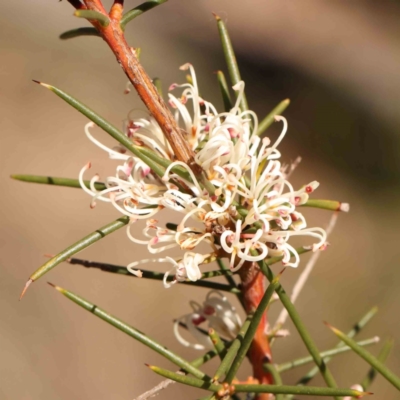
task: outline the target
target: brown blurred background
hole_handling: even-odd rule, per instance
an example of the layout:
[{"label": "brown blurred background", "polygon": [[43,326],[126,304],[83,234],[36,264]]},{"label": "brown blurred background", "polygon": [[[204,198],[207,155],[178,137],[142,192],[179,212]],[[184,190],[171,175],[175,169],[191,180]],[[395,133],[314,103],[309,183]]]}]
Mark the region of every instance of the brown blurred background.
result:
[{"label": "brown blurred background", "polygon": [[[250,106],[262,117],[277,103],[288,96],[293,102],[286,113],[290,131],[281,147],[286,162],[301,154],[303,161],[293,177],[296,186],[315,179],[322,183],[314,197],[349,201],[352,212],[340,216],[328,250],[322,256],[308,285],[298,301],[299,310],[321,350],[332,347],[337,341],[321,322],[326,320],[346,331],[371,307],[378,304],[380,312],[359,337],[393,336],[397,343],[387,364],[400,375],[399,266],[399,212],[400,32],[400,3],[390,0],[373,1],[263,0],[172,0],[132,22],[126,31],[131,45],[142,48],[142,62],[152,76],[161,77],[165,92],[170,83],[184,80],[179,66],[188,61],[195,65],[203,96],[221,105],[213,71],[225,68],[212,11],[222,16],[228,25],[246,86]],[[90,232],[116,218],[119,214],[105,203],[89,210],[89,197],[79,190],[26,184],[8,179],[12,172],[74,177],[89,159],[93,163],[92,172],[107,173],[114,164],[105,160],[104,153],[88,141],[83,132],[85,118],[31,80],[37,79],[63,88],[118,125],[132,108],[144,109],[135,94],[123,95],[126,78],[101,39],[90,37],[61,42],[57,37],[62,31],[88,24],[72,17],[72,7],[66,2],[40,0],[27,2],[3,2],[0,19],[2,27],[0,77],[1,148],[0,158],[3,193],[1,211],[0,398],[25,400],[70,399],[132,399],[162,380],[144,366],[145,362],[174,369],[170,364],[125,335],[77,307],[46,285],[46,279],[72,290],[156,338],[182,355],[188,352],[174,340],[171,320],[189,311],[189,299],[202,300],[205,290],[177,286],[165,291],[159,282],[133,279],[63,264],[32,286],[20,304],[17,297],[30,273],[45,261],[43,253],[56,253]],[[85,258],[125,265],[146,255],[144,249],[129,242],[122,230],[80,254]],[[347,387],[363,379],[369,367],[355,355],[341,355],[330,365],[341,387]],[[279,342],[274,350],[277,363],[307,354],[291,325],[292,336]],[[205,393],[174,385],[158,396],[163,399],[186,399],[199,397]],[[371,389],[377,399],[399,399],[398,393],[380,377]],[[312,225],[326,226],[329,212],[306,210]],[[282,284],[290,288],[301,269],[286,271]],[[294,383],[308,367],[283,375],[285,383]],[[269,129],[270,137],[276,137],[280,126]],[[127,7],[135,7],[139,2],[126,0]],[[276,316],[280,308],[275,305],[271,315]],[[165,272],[167,264],[154,267]],[[96,137],[107,139],[99,130]],[[190,359],[199,354],[188,351]],[[323,384],[319,377],[312,383]],[[249,368],[240,377],[249,375]],[[376,355],[379,345],[372,350]]]}]

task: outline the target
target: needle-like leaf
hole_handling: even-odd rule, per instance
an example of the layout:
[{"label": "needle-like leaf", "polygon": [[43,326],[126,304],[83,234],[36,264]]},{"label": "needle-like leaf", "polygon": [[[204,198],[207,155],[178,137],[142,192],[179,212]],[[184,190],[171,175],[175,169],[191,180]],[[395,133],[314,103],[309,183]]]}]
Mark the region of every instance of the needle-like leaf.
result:
[{"label": "needle-like leaf", "polygon": [[[358,334],[373,317],[377,313],[378,309],[377,307],[374,307],[366,313],[354,326],[347,334],[347,336],[352,337]],[[313,367],[310,371],[301,378],[297,383],[297,385],[305,385],[309,383],[315,376],[319,371],[318,367]],[[335,348],[340,348],[345,346],[343,342],[339,342]],[[330,361],[331,357],[325,357],[323,362],[327,363]]]},{"label": "needle-like leaf", "polygon": [[332,396],[336,397],[343,396],[347,396],[359,398],[372,393],[365,392],[361,392],[356,390],[350,389],[328,388],[320,387],[276,385],[266,385],[244,384],[235,384],[234,387],[237,393],[243,392],[248,393],[260,393],[283,394],[308,395],[311,396]]},{"label": "needle-like leaf", "polygon": [[130,151],[136,156],[144,162],[160,177],[164,176],[165,169],[157,163],[145,156],[138,146],[134,146],[129,138],[113,125],[87,106],[76,99],[67,93],[53,86],[41,82],[35,81],[37,83],[48,89],[54,93],[88,118]]},{"label": "needle-like leaf", "polygon": [[[46,176],[42,176],[22,174],[11,175],[11,178],[16,180],[33,183],[52,185],[57,186],[61,186],[75,188],[81,188],[81,186],[78,179],[65,178]],[[106,189],[105,183],[100,182],[95,182],[94,185],[97,190],[102,190]],[[84,183],[87,188],[90,188],[90,181],[86,180],[85,179]]]},{"label": "needle-like leaf", "polygon": [[[240,346],[226,376],[225,381],[230,384],[235,376],[247,353],[249,349],[258,326],[273,295],[275,291],[279,284],[279,280],[281,275],[279,274],[273,279],[264,294],[257,308],[254,313],[248,315],[247,319],[250,323],[248,328],[244,334],[241,338],[239,333],[238,337],[232,342],[234,343],[238,339]],[[230,352],[234,344],[232,344],[228,352]]]},{"label": "needle-like leaf", "polygon": [[[283,288],[281,284],[278,284],[275,290],[281,301],[283,306],[285,307],[291,319],[311,356],[312,356],[322,375],[327,385],[331,388],[336,388],[337,386],[335,381],[330,371],[324,362],[313,340],[308,332],[297,311],[286,292]],[[261,270],[267,278],[270,283],[276,278],[268,265],[263,259],[257,263],[259,264]],[[252,250],[252,255],[258,255],[257,251]]]},{"label": "needle-like leaf", "polygon": [[77,10],[74,12],[74,16],[81,18],[85,18],[85,19],[97,21],[104,28],[108,26],[110,22],[110,20],[108,16],[97,11],[93,10]]},{"label": "needle-like leaf", "polygon": [[[389,355],[392,349],[394,343],[392,339],[388,339],[385,343],[378,356],[378,360],[382,363],[386,363],[385,362]],[[375,378],[376,374],[376,370],[372,367],[368,372],[365,378],[362,380],[361,385],[365,391],[366,390],[369,389],[368,388],[372,383]]]},{"label": "needle-like leaf", "polygon": [[[277,372],[284,372],[303,365],[308,363],[313,362],[313,358],[310,356],[300,358],[292,361],[283,363],[276,366]],[[335,356],[353,350],[347,346],[341,346],[343,347],[338,347],[325,351],[321,352],[320,355],[323,358]],[[379,339],[377,336],[372,338],[357,342],[361,346],[366,346],[378,343]]]},{"label": "needle-like leaf", "polygon": [[187,361],[183,359],[179,356],[142,332],[111,315],[109,313],[77,295],[67,290],[55,285],[48,283],[66,297],[86,310],[123,332],[135,339],[167,359],[185,371],[193,375],[199,379],[209,379],[206,374],[203,373]]},{"label": "needle-like leaf", "polygon": [[400,391],[400,378],[389,369],[380,361],[374,356],[365,349],[357,344],[355,341],[336,328],[326,323],[326,324],[335,334],[337,336],[356,353],[361,357],[368,363],[387,380],[395,387]]},{"label": "needle-like leaf", "polygon": [[[234,85],[241,81],[240,71],[237,63],[235,54],[229,35],[228,31],[225,24],[219,16],[214,15],[216,19],[219,33],[222,45],[223,51],[229,74],[232,85]],[[244,93],[240,106],[241,110],[244,111],[248,110],[247,98]]]},{"label": "needle-like leaf", "polygon": [[65,40],[83,36],[91,36],[102,37],[99,33],[95,28],[91,27],[83,27],[75,29],[69,30],[63,33],[59,36],[60,39]]},{"label": "needle-like leaf", "polygon": [[341,211],[348,212],[350,208],[348,203],[343,203],[338,201],[328,200],[313,199],[309,199],[307,202],[301,205],[303,207],[310,207],[323,209],[331,211]]},{"label": "needle-like leaf", "polygon": [[221,71],[217,71],[217,78],[219,86],[223,101],[225,111],[228,112],[232,109],[233,105],[230,94],[229,89],[224,73]]},{"label": "needle-like leaf", "polygon": [[127,24],[131,21],[138,16],[151,9],[157,6],[166,2],[168,0],[150,0],[141,4],[124,14],[120,22],[121,30],[125,30]]},{"label": "needle-like leaf", "polygon": [[62,262],[84,249],[108,235],[125,226],[129,223],[129,217],[124,216],[102,227],[81,239],[65,249],[49,260],[32,274],[26,284],[24,289],[21,294],[20,299],[22,298],[30,284],[38,279]]},{"label": "needle-like leaf", "polygon": [[[81,265],[87,268],[94,268],[99,269],[103,271],[108,272],[124,275],[135,278],[138,278],[128,271],[125,266],[122,266],[106,263],[84,260],[76,258],[69,258],[67,261],[72,264]],[[224,291],[236,294],[240,294],[242,292],[236,287],[232,287],[228,285],[217,282],[215,282],[200,280],[194,282],[189,280],[178,283],[181,284],[188,285],[192,286],[203,287],[216,290]],[[142,275],[141,279],[149,279],[161,281],[164,279],[164,273],[155,271],[141,269]],[[174,278],[173,274],[167,278],[167,281],[172,281]]]},{"label": "needle-like leaf", "polygon": [[275,116],[280,115],[284,112],[284,110],[288,107],[290,103],[290,99],[285,99],[276,106],[262,121],[260,121],[258,128],[257,135],[260,136],[270,127],[275,120]]},{"label": "needle-like leaf", "polygon": [[174,372],[159,367],[147,365],[151,370],[160,375],[164,377],[186,385],[211,391],[216,392],[221,389],[222,389],[222,385],[218,385],[214,384],[209,381],[207,381],[193,377],[191,377]]}]

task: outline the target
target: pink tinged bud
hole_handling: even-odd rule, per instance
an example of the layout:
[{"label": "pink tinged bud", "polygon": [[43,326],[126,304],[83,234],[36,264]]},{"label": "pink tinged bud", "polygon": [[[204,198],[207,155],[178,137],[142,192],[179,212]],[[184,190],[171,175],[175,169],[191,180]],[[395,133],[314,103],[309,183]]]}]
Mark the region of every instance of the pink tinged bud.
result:
[{"label": "pink tinged bud", "polygon": [[142,172],[142,176],[143,178],[150,174],[151,170],[149,167],[147,167],[143,169]]},{"label": "pink tinged bud", "polygon": [[154,245],[158,243],[159,242],[159,238],[157,237],[153,237],[149,242],[150,245]]},{"label": "pink tinged bud", "polygon": [[229,128],[227,129],[231,138],[237,138],[238,136],[238,132],[232,128]]},{"label": "pink tinged bud", "polygon": [[176,83],[174,83],[170,85],[168,89],[170,91],[174,90],[177,86],[178,88],[178,84]]},{"label": "pink tinged bud", "polygon": [[93,209],[95,208],[97,203],[94,201],[93,200],[90,204],[90,208]]}]

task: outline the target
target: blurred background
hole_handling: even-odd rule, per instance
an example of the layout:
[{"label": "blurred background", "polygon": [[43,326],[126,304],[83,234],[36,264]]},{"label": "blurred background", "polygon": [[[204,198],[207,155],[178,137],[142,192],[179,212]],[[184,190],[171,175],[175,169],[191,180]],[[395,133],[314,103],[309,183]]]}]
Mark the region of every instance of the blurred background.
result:
[{"label": "blurred background", "polygon": [[[221,106],[214,70],[225,69],[213,11],[226,20],[245,82],[250,107],[262,118],[280,101],[289,97],[292,102],[285,114],[289,122],[289,133],[280,148],[287,163],[300,155],[304,159],[293,176],[295,187],[317,179],[322,184],[313,197],[335,199],[351,203],[351,213],[340,215],[328,249],[323,253],[310,281],[298,301],[298,308],[320,349],[332,348],[338,341],[322,323],[325,319],[345,332],[375,304],[380,311],[358,338],[394,336],[396,345],[387,364],[400,375],[399,317],[400,291],[399,249],[400,195],[399,173],[400,73],[400,3],[390,0],[372,1],[264,0],[172,0],[131,22],[126,33],[131,46],[142,48],[142,61],[150,75],[162,78],[165,93],[172,82],[183,82],[184,76],[178,67],[188,61],[195,65],[203,97]],[[91,37],[60,41],[57,36],[67,30],[89,24],[72,16],[73,10],[67,2],[38,0],[33,2],[3,2],[1,16],[0,112],[1,120],[0,172],[3,189],[0,230],[0,314],[0,398],[26,400],[69,399],[133,399],[162,380],[144,366],[144,362],[174,369],[170,364],[135,341],[76,306],[46,285],[46,279],[81,295],[182,354],[194,359],[199,354],[178,345],[172,333],[172,320],[190,311],[188,300],[204,300],[205,290],[177,285],[166,291],[159,282],[135,279],[63,264],[32,286],[21,303],[17,299],[29,274],[45,261],[44,253],[56,253],[90,232],[118,217],[117,211],[103,203],[90,211],[90,198],[78,189],[50,187],[12,181],[8,176],[16,172],[76,178],[82,166],[91,160],[93,173],[109,174],[114,164],[84,136],[85,118],[45,89],[32,83],[32,79],[44,81],[68,91],[118,126],[132,108],[144,109],[135,93],[123,95],[126,80],[109,49],[99,38]],[[133,245],[121,230],[81,253],[79,257],[124,265],[146,256],[144,248]],[[338,356],[330,365],[340,387],[347,387],[363,379],[369,367],[354,354]],[[280,340],[273,349],[276,363],[306,355],[306,350],[290,323],[291,336]],[[185,399],[201,397],[205,393],[173,385],[158,396],[163,399]],[[377,399],[399,399],[398,393],[380,377],[371,388]],[[328,211],[304,210],[312,226],[326,226],[330,216]],[[282,283],[289,290],[307,260],[306,256],[299,269],[286,271]],[[284,383],[293,383],[309,369],[303,368],[283,375]],[[273,138],[280,132],[280,126],[272,126],[267,133]],[[271,311],[272,322],[281,308],[276,304]],[[239,376],[244,379],[251,373],[248,365]],[[139,2],[126,0],[126,7],[135,7]],[[97,130],[97,137],[107,142],[106,135]],[[169,267],[165,264],[153,267],[163,272]],[[318,376],[312,384],[324,384]],[[370,351],[378,353],[380,344]]]}]

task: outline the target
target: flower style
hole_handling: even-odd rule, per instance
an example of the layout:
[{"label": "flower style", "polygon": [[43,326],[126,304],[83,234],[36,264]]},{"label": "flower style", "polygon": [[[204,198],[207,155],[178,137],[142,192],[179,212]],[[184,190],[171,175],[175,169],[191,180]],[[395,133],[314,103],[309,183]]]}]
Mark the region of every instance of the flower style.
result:
[{"label": "flower style", "polygon": [[[208,336],[199,330],[199,326],[204,322],[208,321],[208,327],[213,329],[224,338],[231,340],[235,338],[239,331],[241,326],[241,320],[235,309],[225,296],[217,291],[213,290],[208,293],[202,306],[196,302],[192,301],[190,302],[193,312],[185,315],[174,322],[174,333],[178,341],[184,346],[193,348],[197,350],[202,350],[206,348],[212,348],[213,344]],[[179,330],[180,326],[184,326],[192,335],[196,339],[196,343],[191,343],[182,337]]]},{"label": "flower style", "polygon": [[[203,169],[214,190],[211,194],[207,191],[188,165],[174,159],[174,155],[160,128],[152,117],[128,118],[124,126],[125,133],[139,152],[134,154],[122,147],[109,148],[98,141],[90,132],[91,123],[85,127],[86,136],[98,146],[107,152],[110,158],[123,162],[116,169],[115,175],[105,178],[106,189],[99,191],[94,187],[99,178],[96,174],[91,180],[89,189],[84,185],[83,176],[90,164],[82,168],[79,178],[83,189],[92,196],[92,208],[99,201],[109,202],[123,214],[130,217],[132,223],[128,228],[128,236],[133,242],[147,246],[149,253],[156,254],[177,246],[186,251],[180,261],[169,257],[136,261],[128,266],[129,271],[141,275],[134,267],[145,262],[171,262],[175,270],[175,282],[188,279],[194,281],[201,278],[200,265],[213,257],[229,257],[231,271],[237,271],[246,262],[255,262],[270,257],[281,256],[285,266],[298,267],[300,257],[288,241],[294,236],[307,236],[316,240],[312,248],[314,252],[325,247],[326,233],[322,228],[308,228],[304,217],[297,208],[306,202],[309,196],[320,184],[314,181],[297,190],[289,183],[286,169],[280,162],[281,155],[277,148],[289,129],[286,119],[278,115],[274,119],[284,125],[275,143],[266,137],[262,139],[257,135],[258,119],[254,111],[242,111],[239,106],[244,93],[244,82],[240,82],[233,87],[237,94],[236,104],[227,112],[219,113],[213,105],[200,97],[195,73],[191,64],[184,64],[181,69],[190,71],[190,83],[170,85],[170,91],[181,89],[181,97],[169,93],[169,103],[174,111],[174,118],[185,133],[186,138],[195,155],[195,161]],[[163,209],[172,210],[182,215],[180,222],[171,229],[160,227],[154,216]],[[142,238],[133,237],[130,228],[138,219],[147,219]],[[202,241],[211,247],[211,254],[202,255],[193,251]],[[152,160],[163,167],[161,174],[146,164],[146,160]],[[168,272],[164,281],[166,288],[172,284],[167,280]]]}]

